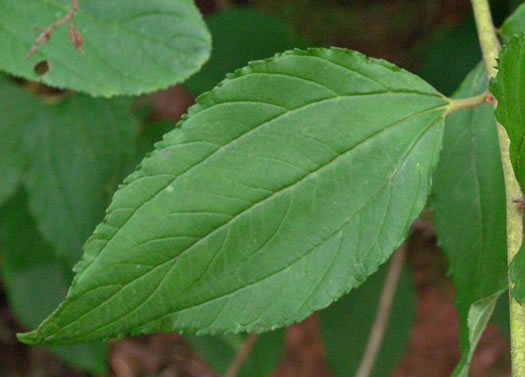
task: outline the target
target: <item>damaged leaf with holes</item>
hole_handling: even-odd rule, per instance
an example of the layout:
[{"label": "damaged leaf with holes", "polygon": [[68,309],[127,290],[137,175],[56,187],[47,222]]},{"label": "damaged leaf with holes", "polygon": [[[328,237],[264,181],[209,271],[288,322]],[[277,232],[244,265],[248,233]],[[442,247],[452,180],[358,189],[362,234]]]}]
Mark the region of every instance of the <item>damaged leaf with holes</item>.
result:
[{"label": "damaged leaf with holes", "polygon": [[201,15],[192,0],[158,0],[150,1],[134,0],[126,1],[126,7],[119,2],[99,0],[82,1],[75,7],[76,1],[66,0],[49,1],[37,0],[1,0],[0,5],[0,25],[3,31],[0,35],[0,69],[14,75],[41,82],[53,87],[68,88],[98,96],[135,95],[160,89],[182,82],[199,70],[211,54],[211,38]]}]

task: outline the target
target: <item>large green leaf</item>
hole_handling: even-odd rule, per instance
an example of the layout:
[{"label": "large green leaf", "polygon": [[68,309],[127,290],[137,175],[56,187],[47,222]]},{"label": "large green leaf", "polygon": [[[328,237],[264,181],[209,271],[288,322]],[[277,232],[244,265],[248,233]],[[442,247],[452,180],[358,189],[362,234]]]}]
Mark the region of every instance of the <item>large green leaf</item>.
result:
[{"label": "large green leaf", "polygon": [[[2,258],[1,262],[2,280],[8,296],[10,306],[21,324],[27,328],[31,328],[38,325],[54,308],[65,297],[73,276],[69,266],[56,256],[53,249],[46,243],[38,232],[34,221],[29,212],[24,194],[19,192],[0,211],[0,238]],[[57,346],[50,347],[49,350],[81,369],[101,375],[105,373],[106,365],[106,348],[101,342],[81,345]]]},{"label": "large green leaf", "polygon": [[[335,377],[345,377],[355,375],[363,356],[378,307],[378,302],[384,286],[387,270],[384,266],[367,280],[361,287],[347,295],[320,313],[321,317],[320,329],[328,363]],[[370,377],[380,377],[389,376],[399,360],[407,343],[415,314],[415,293],[406,270],[403,270],[396,291],[383,341]]]},{"label": "large green leaf", "polygon": [[504,42],[507,43],[511,39],[513,35],[519,34],[525,32],[525,3],[522,3],[514,12],[514,13],[507,18],[501,27],[501,35]]},{"label": "large green leaf", "polygon": [[[253,348],[248,358],[243,364],[241,369],[238,374],[239,377],[270,377],[278,362],[283,355],[284,343],[284,330],[276,330],[259,335]],[[241,334],[229,334],[220,336],[202,336],[188,335],[184,337],[198,353],[202,357],[210,364],[219,375],[224,375],[228,367],[244,342],[245,335]]]},{"label": "large green leaf", "polygon": [[57,103],[48,105],[38,102],[31,117],[26,119],[25,149],[30,161],[28,170],[24,182],[29,195],[30,207],[44,236],[51,241],[60,255],[67,257],[72,265],[78,261],[83,244],[103,217],[105,209],[117,183],[117,175],[123,163],[133,152],[138,123],[130,113],[128,100],[108,100],[96,99],[83,95],[72,95]]},{"label": "large green leaf", "polygon": [[199,72],[188,80],[185,84],[194,94],[200,94],[211,89],[225,78],[227,74],[246,65],[250,61],[266,58],[280,52],[297,47],[302,48],[306,47],[306,43],[298,37],[292,28],[279,19],[268,14],[263,13],[257,10],[243,7],[244,8],[232,8],[215,13],[206,19],[208,26],[213,38],[213,50],[210,59]]},{"label": "large green leaf", "polygon": [[170,132],[115,195],[105,219],[85,245],[84,257],[76,267],[77,274],[65,303],[33,333],[19,336],[27,343],[72,343],[124,335],[177,330],[202,334],[247,331],[263,332],[297,321],[326,306],[362,282],[401,244],[409,227],[424,206],[430,189],[431,172],[438,158],[448,100],[421,79],[382,60],[369,59],[356,52],[335,48],[288,52],[265,61],[256,62],[230,76],[211,92],[199,97],[179,127]]},{"label": "large green leaf", "polygon": [[[433,197],[433,210],[435,229],[443,249],[449,261],[456,293],[455,301],[460,319],[460,342],[462,353],[462,358],[455,371],[455,376],[466,376],[471,355],[490,315],[499,294],[506,286],[506,235],[505,194],[495,119],[492,106],[488,104],[462,110],[452,114],[447,117],[440,163],[434,174]],[[481,63],[469,74],[455,94],[454,98],[462,98],[477,95],[487,90],[487,80]]]},{"label": "large green leaf", "polygon": [[[192,0],[128,0],[123,7],[119,2],[100,0],[80,1],[78,10],[74,18],[74,25],[82,35],[84,53],[76,51],[68,37],[68,26],[64,25],[54,30],[48,43],[41,44],[37,52],[27,60],[26,55],[41,32],[34,27],[47,27],[67,14],[71,8],[70,0],[1,0],[0,5],[0,68],[12,74],[32,80],[40,80],[48,85],[69,88],[95,95],[110,96],[118,94],[137,94],[163,88],[183,81],[198,70],[210,55],[211,39],[204,22]],[[34,65],[47,60],[49,71],[41,76],[35,72]]]},{"label": "large green leaf", "polygon": [[498,120],[505,128],[510,139],[510,158],[518,181],[523,191],[525,187],[525,154],[523,150],[525,138],[525,114],[523,110],[525,106],[525,32],[518,36],[514,36],[504,47],[499,57],[498,66],[499,70],[495,80],[491,82],[491,91],[498,100],[498,105],[496,111],[496,116]]},{"label": "large green leaf", "polygon": [[0,204],[14,192],[22,177],[23,171],[26,161],[23,145],[25,120],[31,117],[33,113],[33,102],[22,89],[15,87],[6,76],[0,74],[0,114],[2,114],[0,118]]}]

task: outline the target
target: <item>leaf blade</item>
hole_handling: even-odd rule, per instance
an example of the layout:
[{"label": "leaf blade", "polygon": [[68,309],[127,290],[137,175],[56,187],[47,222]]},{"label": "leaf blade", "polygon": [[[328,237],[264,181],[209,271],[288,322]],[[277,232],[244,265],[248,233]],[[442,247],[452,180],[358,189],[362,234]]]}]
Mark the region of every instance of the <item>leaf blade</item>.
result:
[{"label": "leaf blade", "polygon": [[[295,50],[237,71],[210,93],[200,96],[179,128],[167,134],[151,155],[117,192],[105,220],[86,245],[69,298],[38,331],[19,336],[25,342],[73,342],[83,339],[174,329],[202,334],[222,332],[265,331],[297,321],[326,305],[361,282],[400,245],[412,220],[418,215],[427,199],[431,171],[436,163],[442,132],[442,118],[449,102],[425,82],[393,65],[342,49],[313,49],[306,51]],[[99,318],[100,309],[111,304],[109,317]],[[110,303],[120,302],[124,296],[132,298],[120,309]],[[85,304],[96,296],[97,304],[87,309]],[[384,111],[377,112],[378,98]],[[342,245],[350,252],[340,253]]]},{"label": "leaf blade", "polygon": [[510,158],[516,177],[522,188],[525,187],[525,154],[523,154],[523,143],[525,139],[525,116],[522,109],[525,102],[525,32],[519,36],[515,35],[511,39],[504,47],[499,57],[498,64],[499,68],[498,73],[495,79],[491,81],[490,89],[498,101],[498,105],[495,113],[498,120],[505,128],[510,139]]},{"label": "leaf blade", "polygon": [[35,103],[35,110],[30,118],[26,119],[26,128],[32,130],[26,133],[24,143],[24,151],[28,157],[29,165],[24,180],[24,185],[29,195],[29,204],[42,233],[55,247],[57,254],[68,257],[71,267],[78,261],[83,243],[103,216],[105,206],[116,185],[115,179],[121,166],[133,152],[138,123],[129,112],[129,101],[118,99],[111,101],[92,98],[84,95],[74,95],[66,98],[56,104],[46,105],[36,98],[31,98]]},{"label": "leaf blade", "polygon": [[[498,297],[506,285],[506,250],[505,193],[496,126],[492,108],[488,103],[476,107],[462,110],[447,116],[443,148],[439,166],[434,173],[433,199],[433,212],[435,229],[442,248],[449,262],[456,293],[455,301],[460,319],[460,342],[462,357],[454,372],[455,376],[467,374],[470,358]],[[464,98],[480,94],[487,89],[487,79],[480,63],[465,79],[453,98]]]},{"label": "leaf blade", "polygon": [[[35,30],[35,25],[46,27],[69,12],[71,6],[68,0],[52,1],[33,0],[24,2],[4,1],[0,5],[0,26],[4,31],[0,36],[0,45],[5,46],[0,61],[0,68],[12,74],[60,88],[69,88],[99,96],[128,95],[154,91],[183,81],[199,69],[209,56],[211,45],[211,39],[199,12],[191,0],[158,0],[146,2],[139,1],[129,2],[124,8],[112,2],[96,1],[80,3],[74,18],[75,27],[82,33],[84,54],[74,49],[67,35],[67,26],[60,27],[53,31],[50,41],[39,46],[38,51],[28,60],[26,55],[41,31]],[[41,77],[33,71],[33,66],[42,61],[47,61],[50,70]]]},{"label": "leaf blade", "polygon": [[[30,329],[42,321],[65,296],[73,275],[65,262],[57,257],[53,249],[42,237],[38,232],[35,221],[30,214],[25,193],[20,189],[2,208],[0,212],[0,240],[2,244],[2,261],[1,266],[2,282],[6,292],[11,309],[23,326]],[[48,350],[79,369],[100,375],[106,374],[106,346],[100,342],[87,344],[48,347]]]},{"label": "leaf blade", "polygon": [[522,4],[506,19],[501,27],[501,35],[504,43],[509,42],[513,35],[518,35],[521,33],[525,32],[525,4]]},{"label": "leaf blade", "polygon": [[0,75],[0,109],[0,113],[4,114],[3,118],[0,122],[0,170],[2,173],[2,178],[0,181],[0,204],[14,193],[22,178],[26,162],[26,158],[23,147],[24,131],[24,127],[20,125],[33,111],[33,104],[24,91],[12,84],[6,76]]}]

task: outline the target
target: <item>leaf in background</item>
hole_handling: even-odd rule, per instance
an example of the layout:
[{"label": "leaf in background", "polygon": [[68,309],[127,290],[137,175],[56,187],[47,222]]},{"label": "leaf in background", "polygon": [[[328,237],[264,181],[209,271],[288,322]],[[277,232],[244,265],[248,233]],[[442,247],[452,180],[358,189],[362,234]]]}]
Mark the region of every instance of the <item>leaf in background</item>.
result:
[{"label": "leaf in background", "polygon": [[427,45],[417,72],[420,76],[436,88],[446,95],[451,95],[461,82],[465,76],[480,60],[481,56],[474,17],[470,15],[453,27],[438,29],[434,34],[431,41]]},{"label": "leaf in background", "polygon": [[515,300],[521,304],[525,304],[525,279],[523,278],[525,270],[525,243],[522,244],[518,252],[514,257],[510,265],[510,279],[514,285],[511,290],[512,296]]},{"label": "leaf in background", "polygon": [[508,43],[513,36],[525,32],[525,3],[523,3],[506,19],[501,27],[501,33],[502,39],[504,43]]},{"label": "leaf in background", "polygon": [[118,182],[122,182],[127,176],[133,172],[144,158],[146,156],[151,153],[154,148],[155,143],[161,141],[164,134],[172,130],[175,126],[175,122],[165,121],[160,121],[152,123],[143,122],[143,127],[139,132],[136,142],[135,152],[128,160],[120,171]]},{"label": "leaf in background", "polygon": [[[454,376],[466,376],[471,355],[491,313],[498,296],[506,287],[506,239],[505,194],[496,125],[492,106],[488,104],[462,110],[451,114],[447,117],[440,163],[434,174],[433,195],[433,213],[435,228],[441,246],[449,261],[456,294],[455,300],[460,320],[460,344],[462,352],[462,358],[455,371]],[[483,67],[480,63],[467,77],[455,94],[454,98],[471,97],[487,90],[487,81]]]},{"label": "leaf in background", "polygon": [[525,32],[519,36],[514,36],[504,47],[499,56],[498,63],[498,73],[494,81],[492,80],[490,89],[498,101],[498,105],[496,111],[496,116],[498,120],[505,128],[510,139],[510,158],[518,181],[525,192],[525,154],[523,151],[525,136],[525,113],[523,110],[525,107]]},{"label": "leaf in background", "polygon": [[69,96],[58,103],[47,105],[39,102],[31,118],[26,119],[28,130],[25,140],[26,152],[29,158],[29,167],[24,181],[29,197],[29,204],[42,233],[55,247],[60,256],[66,257],[71,265],[78,261],[83,244],[103,217],[105,209],[117,183],[118,174],[123,164],[133,153],[138,124],[130,112],[128,99],[105,100],[92,98],[81,94]]},{"label": "leaf in background", "polygon": [[[193,0],[129,0],[124,7],[117,2],[102,0],[80,1],[74,20],[75,27],[82,35],[84,53],[77,51],[68,37],[68,25],[62,25],[53,31],[49,42],[41,44],[33,56],[26,60],[26,55],[41,32],[35,29],[36,25],[45,28],[66,15],[72,9],[70,0],[45,1],[41,0],[2,0],[0,4],[0,68],[12,74],[61,88],[69,88],[95,95],[110,96],[120,94],[138,94],[164,88],[183,81],[198,70],[209,57],[211,46],[211,37]],[[33,68],[42,61],[47,61],[49,71],[40,77]]]},{"label": "leaf in background", "polygon": [[509,298],[508,291],[505,291],[500,297],[494,309],[492,320],[504,335],[510,340],[510,325],[509,302]]},{"label": "leaf in background", "polygon": [[250,61],[266,58],[280,52],[295,48],[305,48],[307,43],[300,39],[291,27],[278,18],[257,10],[243,7],[244,8],[232,8],[212,14],[206,20],[213,39],[213,47],[210,59],[199,72],[188,80],[185,84],[194,94],[198,95],[211,89],[225,78],[227,74],[246,65]]},{"label": "leaf in background", "polygon": [[[355,375],[361,361],[370,335],[370,331],[374,321],[379,299],[383,290],[387,269],[385,264],[360,287],[319,313],[321,318],[320,329],[328,365],[334,373],[334,377],[345,377]],[[404,269],[399,280],[390,315],[380,350],[370,377],[380,377],[389,376],[399,360],[407,343],[415,314],[415,293],[406,269]]]},{"label": "leaf in background", "polygon": [[[38,232],[34,221],[29,212],[25,195],[19,191],[0,211],[0,239],[2,258],[1,268],[3,284],[6,290],[10,306],[18,319],[25,328],[32,328],[38,325],[60,302],[65,297],[73,275],[66,263],[56,257],[53,249],[46,243]],[[106,372],[106,348],[101,342],[81,345],[49,347],[49,350],[82,370],[102,375]]]},{"label": "leaf in background", "polygon": [[65,303],[33,333],[19,336],[22,341],[32,343],[70,343],[158,331],[195,332],[199,335],[232,332],[264,332],[298,321],[324,307],[363,282],[401,244],[410,225],[426,203],[432,171],[437,162],[443,130],[443,117],[450,102],[423,80],[382,60],[371,59],[352,51],[334,48],[291,51],[265,61],[255,62],[232,75],[211,92],[200,96],[179,127],[171,131],[117,192],[104,220],[85,245],[85,254],[76,268],[77,274]]},{"label": "leaf in background", "polygon": [[16,189],[22,176],[26,161],[23,145],[24,133],[24,124],[26,119],[31,117],[33,113],[33,101],[24,91],[11,83],[8,77],[0,74],[0,177],[0,204],[2,204]]},{"label": "leaf in background", "polygon": [[[270,377],[278,362],[283,355],[284,345],[284,330],[277,330],[268,332],[259,335],[248,359],[244,362],[242,367],[238,374],[239,377]],[[225,373],[232,360],[243,344],[246,335],[242,334],[230,334],[219,336],[204,336],[186,335],[185,339],[201,357],[221,375]]]}]

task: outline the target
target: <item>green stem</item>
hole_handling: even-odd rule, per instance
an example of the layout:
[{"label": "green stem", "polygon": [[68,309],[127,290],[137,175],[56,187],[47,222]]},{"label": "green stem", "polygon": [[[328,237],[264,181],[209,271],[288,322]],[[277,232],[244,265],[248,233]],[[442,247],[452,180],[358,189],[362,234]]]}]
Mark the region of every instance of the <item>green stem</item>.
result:
[{"label": "green stem", "polygon": [[444,115],[446,115],[452,112],[457,111],[462,109],[476,106],[487,102],[489,96],[489,92],[487,91],[477,96],[460,99],[454,99],[450,98],[448,99],[450,104]]},{"label": "green stem", "polygon": [[388,322],[391,313],[392,305],[397,288],[407,251],[406,242],[395,252],[391,260],[389,268],[384,283],[383,290],[380,297],[375,319],[370,332],[364,354],[357,371],[354,377],[368,377],[370,376],[381,347],[384,335]]},{"label": "green stem", "polygon": [[[509,264],[521,246],[523,234],[522,215],[514,200],[522,197],[521,189],[517,181],[511,164],[509,151],[510,141],[505,129],[498,123],[497,127],[501,158],[504,175],[506,195],[507,230],[507,256]],[[495,32],[489,7],[488,0],[472,0],[473,9],[486,71],[489,78],[495,77],[497,70],[497,57],[501,48]],[[510,295],[511,348],[512,364],[512,377],[525,377],[525,308],[517,302]],[[513,285],[509,279],[509,287]]]},{"label": "green stem", "polygon": [[257,338],[257,334],[252,333],[247,336],[238,352],[237,352],[223,377],[237,377],[237,376],[243,365],[249,356],[256,342]]}]

